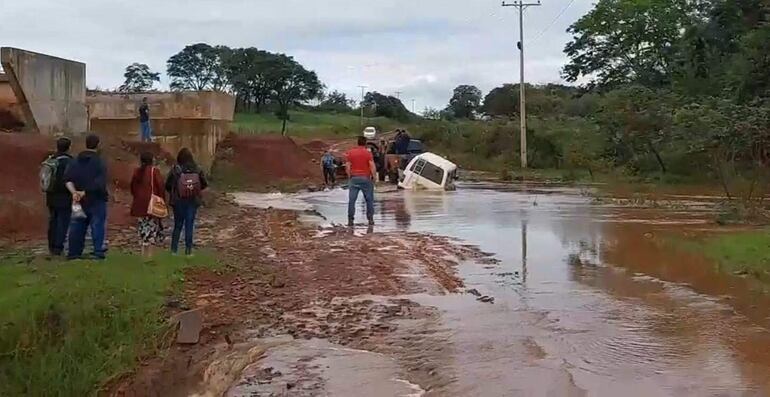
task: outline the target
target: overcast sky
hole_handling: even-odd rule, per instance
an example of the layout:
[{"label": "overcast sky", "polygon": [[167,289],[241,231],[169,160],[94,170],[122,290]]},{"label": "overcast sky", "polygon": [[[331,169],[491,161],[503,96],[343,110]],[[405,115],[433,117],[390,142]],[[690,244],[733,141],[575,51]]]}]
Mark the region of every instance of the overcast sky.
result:
[{"label": "overcast sky", "polygon": [[[499,0],[303,0],[171,0],[149,1],[75,0],[7,0],[0,9],[0,45],[17,47],[86,62],[88,87],[113,88],[121,84],[124,67],[133,62],[147,63],[153,70],[165,72],[165,60],[188,44],[202,42],[238,47],[252,46],[271,51],[287,53],[317,73],[329,90],[340,90],[357,99],[360,95],[359,85],[365,84],[372,90],[392,95],[401,90],[400,97],[408,108],[415,99],[417,109],[445,106],[454,87],[460,84],[475,84],[485,92],[499,84],[518,81],[518,53],[514,47],[518,36],[518,17],[515,7],[502,8]],[[562,81],[559,72],[565,61],[562,50],[569,38],[564,29],[589,10],[595,0],[542,0],[543,6],[529,8],[525,13],[525,38],[528,42],[526,69],[528,82],[545,83]],[[166,87],[168,82],[164,74],[161,81]]]}]

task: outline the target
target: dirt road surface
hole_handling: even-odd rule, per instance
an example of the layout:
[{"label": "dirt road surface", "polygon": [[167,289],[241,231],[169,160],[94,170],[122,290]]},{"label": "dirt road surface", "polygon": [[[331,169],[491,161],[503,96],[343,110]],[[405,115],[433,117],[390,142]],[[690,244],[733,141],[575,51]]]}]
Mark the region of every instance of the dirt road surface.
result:
[{"label": "dirt road surface", "polygon": [[[626,200],[594,200],[582,190],[533,184],[461,183],[456,192],[437,193],[378,190],[374,228],[337,226],[346,220],[346,191],[342,189],[300,194],[208,194],[195,241],[226,265],[220,270],[197,271],[186,275],[182,300],[168,301],[168,315],[187,309],[201,309],[205,323],[199,344],[171,346],[166,353],[145,362],[131,375],[114,381],[107,394],[118,396],[522,396],[770,396],[770,297],[750,278],[723,274],[699,255],[670,251],[661,235],[715,232],[707,196],[679,194],[671,207]],[[0,155],[17,159],[0,192],[0,244],[38,244],[44,223],[40,220],[41,196],[35,189],[37,167],[51,140],[0,134]],[[251,182],[276,186],[288,182],[311,186],[320,177],[316,162],[325,142],[288,142],[284,139],[256,137],[225,143],[217,156],[248,175],[268,166],[276,158],[258,157],[266,141],[290,160],[291,176],[268,168]],[[126,217],[128,200],[123,190],[138,149],[120,143],[106,146],[115,177],[109,238],[114,249],[138,250],[132,221]],[[20,213],[26,222],[14,221]]]}]

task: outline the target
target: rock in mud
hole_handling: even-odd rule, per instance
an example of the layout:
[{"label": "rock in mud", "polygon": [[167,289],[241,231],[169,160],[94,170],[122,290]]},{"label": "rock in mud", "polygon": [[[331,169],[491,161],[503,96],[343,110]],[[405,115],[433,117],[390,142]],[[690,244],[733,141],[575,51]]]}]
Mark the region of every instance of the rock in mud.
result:
[{"label": "rock in mud", "polygon": [[286,281],[281,278],[277,276],[273,275],[270,282],[270,286],[273,288],[284,288],[286,285]]},{"label": "rock in mud", "polygon": [[476,289],[470,289],[466,291],[466,292],[477,297],[481,297],[483,295]]},{"label": "rock in mud", "polygon": [[187,304],[186,304],[180,299],[176,297],[168,297],[165,301],[165,306],[168,308],[173,309],[188,310],[190,309]]},{"label": "rock in mud", "polygon": [[494,303],[494,297],[492,297],[484,295],[485,296],[478,297],[477,300],[478,301],[485,303],[495,304]]},{"label": "rock in mud", "polygon": [[179,313],[171,321],[178,322],[179,326],[177,336],[177,343],[184,344],[195,344],[199,342],[200,336],[203,326],[203,316],[202,311],[200,308],[191,310]]},{"label": "rock in mud", "polygon": [[277,255],[277,253],[273,248],[269,247],[262,247],[259,251],[267,257],[270,258],[275,258]]}]

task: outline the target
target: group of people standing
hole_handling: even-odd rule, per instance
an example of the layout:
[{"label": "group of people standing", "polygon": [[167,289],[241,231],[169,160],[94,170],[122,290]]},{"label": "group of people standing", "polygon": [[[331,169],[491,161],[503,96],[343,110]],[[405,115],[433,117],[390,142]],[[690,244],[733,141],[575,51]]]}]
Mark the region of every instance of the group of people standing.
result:
[{"label": "group of people standing", "polygon": [[[107,250],[105,245],[108,201],[108,174],[106,165],[99,153],[100,137],[92,134],[86,138],[85,149],[74,158],[69,153],[72,141],[64,136],[56,141],[56,152],[45,161],[41,173],[41,183],[46,194],[46,203],[49,210],[48,241],[49,253],[54,256],[64,256],[64,244],[68,241],[67,259],[83,259],[86,234],[90,230],[93,243],[92,259],[104,259]],[[153,154],[148,152],[141,153],[138,166],[133,173],[130,186],[132,196],[131,215],[138,219],[138,237],[144,253],[151,254],[151,245],[162,243],[164,239],[163,220],[170,206],[173,213],[174,225],[171,242],[171,253],[178,253],[182,229],[185,233],[185,254],[192,255],[194,226],[198,208],[201,204],[201,193],[208,185],[205,175],[196,163],[190,149],[184,148],[179,151],[175,164],[165,179],[155,163]]]},{"label": "group of people standing", "polygon": [[140,166],[134,171],[130,187],[132,196],[131,215],[138,218],[138,232],[143,254],[151,256],[153,245],[161,245],[165,238],[163,224],[164,212],[165,203],[172,208],[174,224],[170,248],[172,253],[178,253],[181,234],[184,229],[186,255],[192,255],[194,228],[197,211],[201,204],[201,192],[208,187],[208,182],[203,172],[196,163],[189,149],[183,148],[178,153],[176,161],[165,180],[161,172],[154,164],[154,156],[149,152],[145,152],[140,155]]},{"label": "group of people standing", "polygon": [[89,135],[86,139],[86,148],[74,159],[69,153],[71,142],[68,138],[58,138],[56,153],[44,162],[43,170],[50,170],[45,179],[41,176],[41,182],[46,193],[46,200],[49,211],[49,223],[48,234],[49,252],[55,256],[63,255],[65,241],[69,239],[68,259],[81,258],[84,249],[86,233],[90,227],[94,248],[93,257],[102,260],[105,256],[105,244],[107,205],[109,195],[107,189],[107,169],[97,152],[100,141],[97,135]]}]

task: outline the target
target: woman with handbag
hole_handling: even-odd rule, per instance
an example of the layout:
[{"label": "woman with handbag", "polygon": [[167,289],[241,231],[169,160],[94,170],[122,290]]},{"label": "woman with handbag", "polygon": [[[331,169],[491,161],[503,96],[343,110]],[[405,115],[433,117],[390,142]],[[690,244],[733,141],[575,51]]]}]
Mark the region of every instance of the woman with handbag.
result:
[{"label": "woman with handbag", "polygon": [[138,232],[140,239],[142,254],[147,257],[152,256],[152,244],[162,244],[164,239],[162,219],[168,216],[168,209],[165,201],[164,180],[160,170],[155,167],[153,153],[143,152],[140,156],[140,167],[134,171],[131,182],[131,191],[133,198],[130,215],[138,218]]}]

